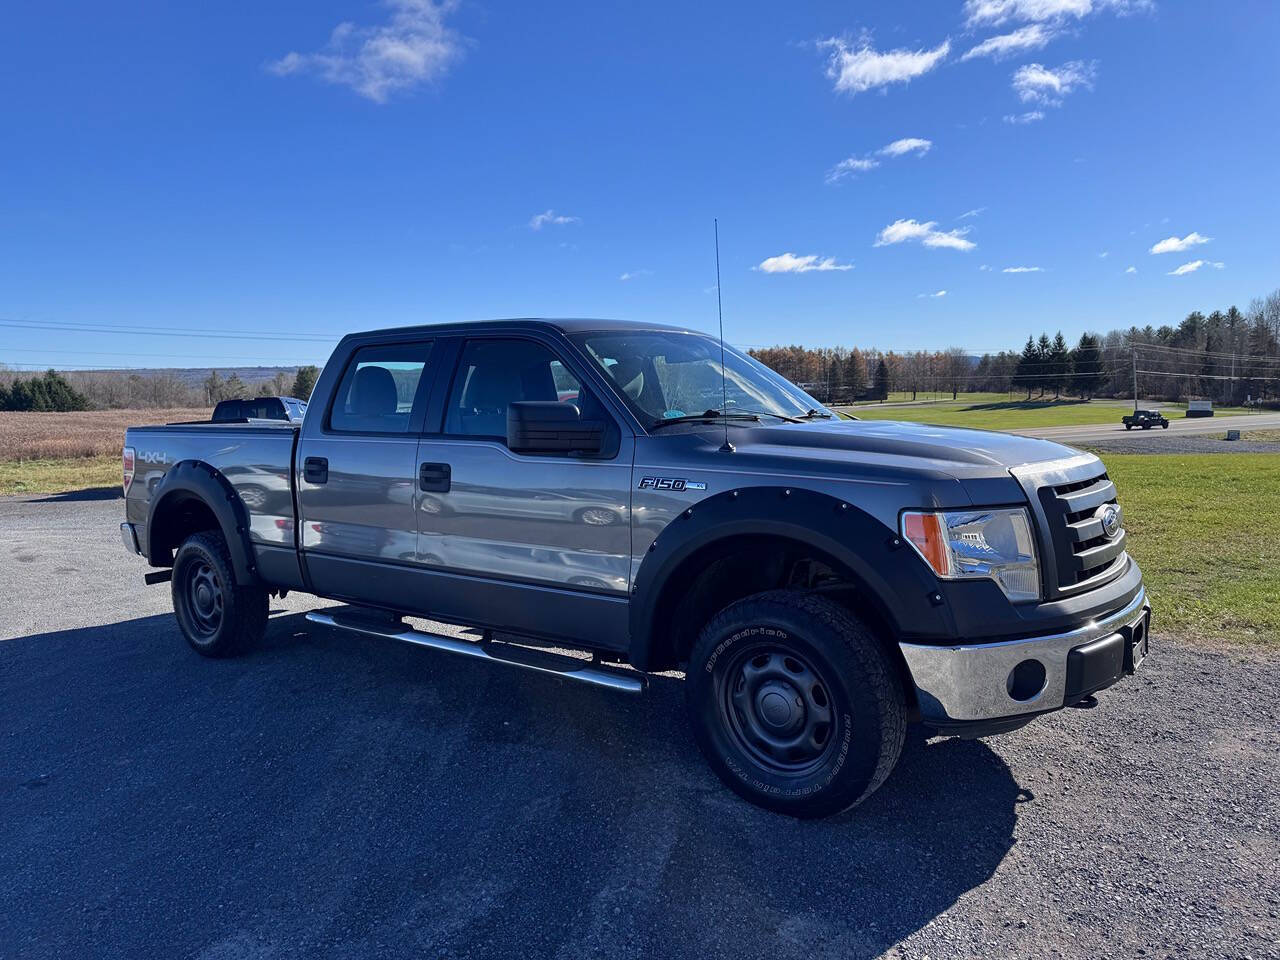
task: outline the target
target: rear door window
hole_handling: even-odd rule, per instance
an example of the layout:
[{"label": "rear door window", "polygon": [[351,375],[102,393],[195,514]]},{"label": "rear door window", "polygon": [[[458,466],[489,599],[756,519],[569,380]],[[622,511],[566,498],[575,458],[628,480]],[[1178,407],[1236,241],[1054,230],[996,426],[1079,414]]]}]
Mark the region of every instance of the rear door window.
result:
[{"label": "rear door window", "polygon": [[431,343],[409,343],[363,347],[357,350],[348,364],[335,395],[329,418],[330,429],[343,432],[408,433],[415,407],[420,405],[425,394],[424,374],[431,351]]}]

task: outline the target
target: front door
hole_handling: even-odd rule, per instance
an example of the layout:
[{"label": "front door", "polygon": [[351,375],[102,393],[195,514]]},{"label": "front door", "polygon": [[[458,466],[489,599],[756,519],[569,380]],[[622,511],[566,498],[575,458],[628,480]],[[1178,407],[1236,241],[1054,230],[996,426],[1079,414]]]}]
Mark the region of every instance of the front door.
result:
[{"label": "front door", "polygon": [[[447,471],[448,485],[437,479],[435,491],[423,490],[419,504],[418,541],[419,560],[430,569],[512,585],[526,585],[620,602],[624,611],[630,576],[630,490],[634,437],[582,382],[552,347],[536,339],[492,336],[471,338],[462,344],[438,432],[423,437],[418,450],[419,467],[437,478]],[[584,417],[610,423],[610,439],[603,454],[586,456],[515,454],[505,446],[507,407],[512,401],[565,401],[577,404]],[[492,595],[522,606],[519,596],[530,604],[555,605],[551,594],[495,589]],[[507,615],[528,624],[541,623],[541,617],[512,610]],[[532,632],[557,632],[531,627]]]}]

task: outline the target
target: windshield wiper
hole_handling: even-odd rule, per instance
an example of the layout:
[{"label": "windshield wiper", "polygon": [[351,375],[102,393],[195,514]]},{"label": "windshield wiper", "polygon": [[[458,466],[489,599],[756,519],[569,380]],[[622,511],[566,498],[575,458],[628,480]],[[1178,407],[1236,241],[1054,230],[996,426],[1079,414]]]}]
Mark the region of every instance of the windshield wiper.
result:
[{"label": "windshield wiper", "polygon": [[658,420],[649,427],[652,431],[669,425],[682,423],[716,421],[749,421],[758,422],[760,417],[752,412],[723,414],[716,410],[707,410],[701,415],[685,415]]},{"label": "windshield wiper", "polygon": [[823,412],[812,408],[798,419],[805,420],[809,420],[818,418],[825,419],[829,419],[833,416],[831,413]]}]

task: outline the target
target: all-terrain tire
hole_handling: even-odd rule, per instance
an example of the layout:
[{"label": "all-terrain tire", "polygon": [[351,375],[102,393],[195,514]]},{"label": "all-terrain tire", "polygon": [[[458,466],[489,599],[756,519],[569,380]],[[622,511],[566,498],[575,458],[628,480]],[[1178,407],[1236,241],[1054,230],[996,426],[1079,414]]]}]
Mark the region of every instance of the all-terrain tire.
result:
[{"label": "all-terrain tire", "polygon": [[171,585],[175,615],[181,632],[192,648],[203,656],[219,658],[235,655],[262,638],[267,623],[269,598],[267,590],[256,585],[237,585],[234,569],[225,539],[220,532],[206,531],[193,534],[183,541],[176,554]]},{"label": "all-terrain tire", "polygon": [[906,728],[904,696],[899,677],[871,628],[843,607],[807,591],[777,590],[751,596],[727,606],[702,631],[691,651],[686,678],[686,696],[696,740],[713,769],[729,787],[753,804],[801,818],[822,817],[842,811],[864,800],[886,780],[901,754]]}]

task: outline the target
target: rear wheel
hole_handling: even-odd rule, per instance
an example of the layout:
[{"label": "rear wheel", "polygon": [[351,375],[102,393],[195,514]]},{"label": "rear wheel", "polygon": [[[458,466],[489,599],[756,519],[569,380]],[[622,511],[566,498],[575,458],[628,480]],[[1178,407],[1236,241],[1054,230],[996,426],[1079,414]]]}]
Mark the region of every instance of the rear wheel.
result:
[{"label": "rear wheel", "polygon": [[234,570],[225,540],[219,532],[207,531],[191,535],[179,547],[175,560],[171,584],[175,615],[184,637],[197,652],[207,657],[227,657],[239,652],[262,637],[268,617],[268,592],[261,587],[236,585]]},{"label": "rear wheel", "polygon": [[758,806],[799,817],[819,817],[839,812],[865,799],[884,782],[897,761],[905,735],[905,710],[900,682],[870,629],[845,609],[820,597],[797,591],[774,591],[743,599],[726,608],[703,630],[690,656],[685,688],[697,741],[714,770],[731,789]]}]

